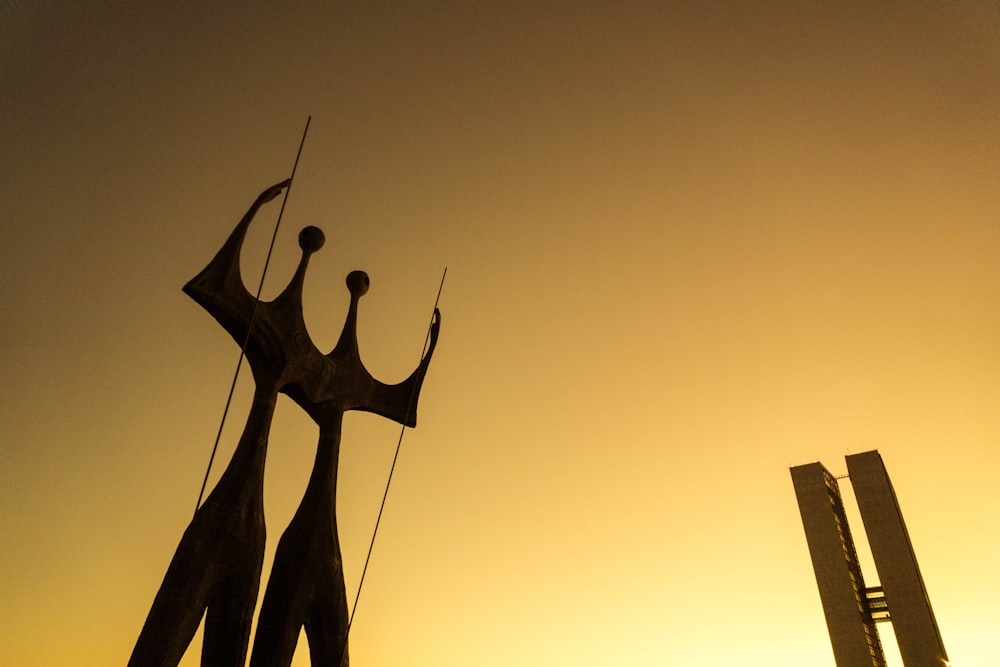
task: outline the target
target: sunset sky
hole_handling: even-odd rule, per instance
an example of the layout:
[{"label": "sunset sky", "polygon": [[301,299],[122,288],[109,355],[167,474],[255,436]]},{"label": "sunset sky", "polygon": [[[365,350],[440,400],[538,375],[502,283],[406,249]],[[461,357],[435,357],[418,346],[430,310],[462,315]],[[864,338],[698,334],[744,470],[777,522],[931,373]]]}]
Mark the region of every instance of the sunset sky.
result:
[{"label": "sunset sky", "polygon": [[[846,454],[879,449],[895,487],[948,653],[955,667],[1000,666],[1000,530],[1000,2],[599,2],[522,3],[236,3],[8,2],[0,4],[0,455],[0,665],[125,665],[178,541],[191,518],[239,354],[238,346],[180,287],[207,263],[260,190],[289,176],[307,116],[313,117],[263,292],[270,299],[286,285],[296,261],[298,229],[317,224],[327,239],[305,278],[305,316],[312,338],[324,352],[336,343],[348,305],[347,272],[367,270],[372,287],[360,306],[361,357],[377,379],[397,383],[416,366],[444,267],[441,338],[421,395],[418,427],[406,433],[349,642],[355,667],[835,666],[788,468],[818,460],[839,476]],[[399,432],[398,425],[367,413],[345,417],[338,515],[349,595],[353,599]],[[273,424],[265,484],[268,537],[265,583],[275,543],[298,505],[313,461],[318,429],[289,399],[281,398]],[[246,281],[255,288],[280,203],[259,214],[242,257]],[[252,379],[242,374],[209,486],[227,464],[249,408]],[[880,626],[892,667],[900,667],[889,626]],[[309,665],[303,638],[294,665]],[[197,643],[181,664],[198,665]],[[878,577],[863,556],[869,586]]]}]

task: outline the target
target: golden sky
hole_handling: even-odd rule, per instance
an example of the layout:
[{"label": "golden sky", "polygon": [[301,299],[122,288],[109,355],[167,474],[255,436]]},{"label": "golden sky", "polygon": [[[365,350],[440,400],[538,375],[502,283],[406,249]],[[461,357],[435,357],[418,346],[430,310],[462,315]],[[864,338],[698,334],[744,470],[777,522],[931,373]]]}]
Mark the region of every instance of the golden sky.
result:
[{"label": "golden sky", "polygon": [[[362,356],[376,378],[395,383],[415,368],[443,267],[442,337],[422,393],[418,427],[406,434],[351,636],[351,663],[361,666],[834,666],[788,468],[817,460],[842,475],[844,454],[879,449],[893,480],[948,652],[956,667],[999,665],[996,474],[1000,461],[1000,4],[987,0],[909,2],[497,3],[346,3],[242,8],[243,2],[151,9],[143,3],[5,3],[0,10],[0,307],[0,544],[0,665],[124,665],[194,506],[238,356],[237,345],[179,288],[207,262],[260,190],[288,176],[307,116],[312,122],[265,286],[266,298],[285,286],[298,255],[294,237],[305,224],[323,227],[328,243],[311,262],[305,294],[306,323],[321,350],[334,346],[347,308],[346,273],[362,267],[373,281],[359,313]],[[397,438],[394,423],[353,412],[345,420],[338,515],[349,591],[355,590]],[[318,435],[311,421],[283,398],[272,429],[266,483],[269,558],[304,489]],[[278,207],[272,203],[256,220],[243,259],[248,283],[255,286]],[[213,481],[228,460],[249,406],[250,374],[244,374],[225,432]],[[309,663],[303,640],[294,664]]]}]

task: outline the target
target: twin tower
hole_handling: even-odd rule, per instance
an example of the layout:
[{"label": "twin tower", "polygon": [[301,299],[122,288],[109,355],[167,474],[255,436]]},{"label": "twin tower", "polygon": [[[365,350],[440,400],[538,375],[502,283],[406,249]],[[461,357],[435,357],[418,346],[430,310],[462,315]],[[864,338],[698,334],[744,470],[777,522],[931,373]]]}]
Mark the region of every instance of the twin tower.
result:
[{"label": "twin tower", "polygon": [[818,462],[791,468],[791,474],[830,636],[837,667],[885,667],[886,661],[875,623],[891,620],[904,667],[942,667],[950,665],[893,488],[880,455],[872,451],[846,457],[847,468],[880,582],[880,586],[866,587],[849,527],[837,479]]}]

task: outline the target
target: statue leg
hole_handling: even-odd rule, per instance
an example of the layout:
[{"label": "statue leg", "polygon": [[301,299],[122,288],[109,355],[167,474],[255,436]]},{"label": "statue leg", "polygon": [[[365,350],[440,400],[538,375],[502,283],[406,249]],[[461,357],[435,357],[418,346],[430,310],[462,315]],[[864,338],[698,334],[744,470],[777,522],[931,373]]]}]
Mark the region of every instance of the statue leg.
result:
[{"label": "statue leg", "polygon": [[299,552],[289,538],[290,531],[286,530],[279,542],[261,607],[249,667],[287,667],[291,663],[308,606],[308,590],[301,582],[303,572],[308,569],[309,564],[298,559]]},{"label": "statue leg", "polygon": [[[347,641],[349,616],[342,570],[324,569],[325,575],[317,584],[312,606],[305,623],[305,628],[309,644],[311,661],[314,667],[346,667],[350,664],[347,652]],[[339,566],[340,562],[339,556],[336,561]]]},{"label": "statue leg", "polygon": [[258,593],[263,557],[263,549],[254,554],[247,554],[241,559],[239,554],[229,554],[233,561],[245,561],[241,567],[232,570],[216,588],[206,615],[201,664],[205,667],[245,667],[252,622]]},{"label": "statue leg", "polygon": [[322,430],[316,459],[305,494],[296,513],[279,540],[259,619],[249,667],[288,667],[302,628],[306,627],[312,664],[338,667],[346,635],[347,621],[347,608],[335,515],[336,472],[339,438],[339,420],[333,429]]},{"label": "statue leg", "polygon": [[190,643],[205,612],[208,607],[204,645],[213,657],[203,657],[202,665],[244,665],[250,626],[259,586],[265,540],[263,505],[263,476],[268,434],[277,393],[258,389],[234,455],[213,491],[198,510],[182,537],[129,660],[129,667],[176,667]]},{"label": "statue leg", "polygon": [[197,516],[184,533],[151,608],[128,663],[129,667],[174,667],[178,664],[196,632],[215,586],[214,549],[204,550],[198,548],[209,530],[208,521],[199,521]]},{"label": "statue leg", "polygon": [[328,522],[315,523],[315,516],[309,512],[302,512],[294,518],[280,539],[259,616],[250,663],[250,667],[287,667],[291,662],[301,629],[305,626],[310,649],[310,658],[314,666],[327,665],[338,667],[346,639],[348,614],[341,560],[334,527]]}]

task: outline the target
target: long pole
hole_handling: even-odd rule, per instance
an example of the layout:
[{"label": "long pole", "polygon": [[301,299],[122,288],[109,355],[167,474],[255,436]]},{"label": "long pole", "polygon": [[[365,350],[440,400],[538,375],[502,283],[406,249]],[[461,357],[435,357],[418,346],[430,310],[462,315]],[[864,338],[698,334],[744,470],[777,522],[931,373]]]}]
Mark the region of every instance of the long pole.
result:
[{"label": "long pole", "polygon": [[310,115],[307,120],[293,165],[289,180],[273,232],[260,280],[254,299],[254,306],[243,342],[231,385],[206,471],[202,483],[195,509],[196,515],[201,504],[219,444],[225,423],[235,390],[238,378],[249,341],[265,279],[287,201],[293,185],[295,175],[311,120]]}]

